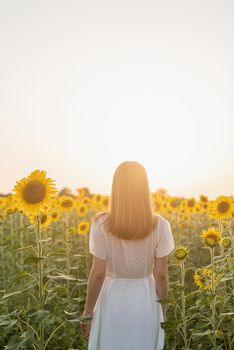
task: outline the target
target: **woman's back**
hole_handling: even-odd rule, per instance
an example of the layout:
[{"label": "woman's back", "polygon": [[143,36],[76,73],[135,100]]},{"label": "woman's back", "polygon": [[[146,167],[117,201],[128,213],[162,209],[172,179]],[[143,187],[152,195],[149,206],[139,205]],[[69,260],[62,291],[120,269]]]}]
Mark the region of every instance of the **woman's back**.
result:
[{"label": "woman's back", "polygon": [[168,255],[170,251],[174,248],[174,243],[169,222],[165,218],[158,214],[154,214],[157,218],[156,227],[147,237],[141,240],[127,240],[121,239],[105,231],[104,225],[103,225],[109,213],[105,213],[96,220],[92,225],[90,233],[90,252],[96,256],[107,261],[107,268],[106,275],[116,278],[136,279],[145,277],[151,274],[152,272],[154,257],[160,257]]}]

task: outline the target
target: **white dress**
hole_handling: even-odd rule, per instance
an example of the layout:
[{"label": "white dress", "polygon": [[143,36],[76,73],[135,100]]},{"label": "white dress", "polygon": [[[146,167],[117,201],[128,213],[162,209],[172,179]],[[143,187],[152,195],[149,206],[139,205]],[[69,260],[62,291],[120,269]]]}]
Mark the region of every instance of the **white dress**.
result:
[{"label": "white dress", "polygon": [[99,295],[93,311],[93,317],[91,325],[88,346],[88,350],[162,350],[164,346],[164,331],[159,323],[164,321],[161,304],[155,301],[159,299],[156,289],[155,280],[152,273],[153,269],[154,257],[161,257],[169,255],[175,247],[174,240],[170,224],[165,218],[158,214],[154,214],[158,217],[158,225],[149,236],[141,241],[127,241],[111,235],[106,232],[102,224],[106,218],[106,213],[98,219],[96,223],[92,223],[89,238],[89,251],[94,255],[107,261],[107,266],[106,275]]}]

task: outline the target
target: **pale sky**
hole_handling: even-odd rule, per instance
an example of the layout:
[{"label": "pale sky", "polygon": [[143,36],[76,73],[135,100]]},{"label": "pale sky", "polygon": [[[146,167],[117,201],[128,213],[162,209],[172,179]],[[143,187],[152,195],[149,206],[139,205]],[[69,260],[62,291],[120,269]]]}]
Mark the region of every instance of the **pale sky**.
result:
[{"label": "pale sky", "polygon": [[72,0],[0,0],[0,151],[1,166],[0,173],[0,192],[10,192],[16,181],[36,169],[47,170],[47,176],[55,179],[58,188],[69,187],[74,191],[80,187],[89,187],[92,193],[110,194],[113,175],[117,165],[126,160],[136,160],[144,166],[148,174],[151,190],[165,187],[170,195],[195,196],[205,194],[212,198],[221,195],[234,195],[234,1],[228,0],[169,0]]}]

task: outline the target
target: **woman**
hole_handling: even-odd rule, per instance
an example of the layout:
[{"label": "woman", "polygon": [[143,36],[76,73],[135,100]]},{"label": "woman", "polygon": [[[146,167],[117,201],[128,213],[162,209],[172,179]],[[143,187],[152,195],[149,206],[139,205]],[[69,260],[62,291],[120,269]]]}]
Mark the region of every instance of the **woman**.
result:
[{"label": "woman", "polygon": [[96,214],[92,223],[89,238],[89,249],[93,256],[93,262],[88,281],[86,302],[82,317],[93,318],[89,322],[81,323],[84,335],[89,337],[88,350],[162,350],[164,346],[164,331],[161,327],[161,322],[165,321],[166,317],[167,305],[157,302],[158,299],[166,299],[168,291],[168,275],[167,262],[168,256],[175,247],[174,240],[169,222],[159,214],[155,214],[146,171],[142,165],[134,161],[125,161],[118,166],[113,177],[110,210]]}]

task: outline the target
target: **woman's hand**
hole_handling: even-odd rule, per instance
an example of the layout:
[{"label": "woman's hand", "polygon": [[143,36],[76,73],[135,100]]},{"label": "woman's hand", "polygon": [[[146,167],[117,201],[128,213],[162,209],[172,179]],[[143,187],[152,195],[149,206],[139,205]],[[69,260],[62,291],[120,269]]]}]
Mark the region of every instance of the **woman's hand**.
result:
[{"label": "woman's hand", "polygon": [[87,320],[84,320],[80,321],[80,325],[82,332],[85,337],[89,337],[90,333],[90,331],[92,319],[89,318],[93,318],[93,313],[88,313],[84,311],[82,315],[82,318],[87,318]]},{"label": "woman's hand", "polygon": [[169,305],[166,304],[162,304],[162,308],[164,320],[165,322],[166,320],[167,306]]}]

